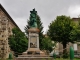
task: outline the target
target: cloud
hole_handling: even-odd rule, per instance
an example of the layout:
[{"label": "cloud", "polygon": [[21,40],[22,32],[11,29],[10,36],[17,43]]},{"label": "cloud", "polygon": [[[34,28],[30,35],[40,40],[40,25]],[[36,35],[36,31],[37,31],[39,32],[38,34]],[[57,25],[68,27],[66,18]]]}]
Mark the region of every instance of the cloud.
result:
[{"label": "cloud", "polygon": [[[30,13],[30,11],[34,8],[37,10],[38,14],[40,17],[43,24],[44,30],[45,32],[48,28],[48,26],[51,22],[52,21],[56,18],[56,16],[62,15],[66,15],[75,16],[80,15],[78,13],[80,10],[80,9],[78,9],[80,5],[78,4],[80,4],[80,0],[0,0],[0,2],[9,14],[14,20],[19,27],[20,27],[23,32],[24,30],[24,25],[25,27],[27,23],[27,19],[29,19]],[[79,6],[77,8],[74,6]],[[75,11],[79,10],[78,11],[78,12]]]},{"label": "cloud", "polygon": [[68,14],[72,17],[78,17],[80,14],[80,5],[74,5],[76,6],[72,5],[74,6],[70,6],[68,10]]},{"label": "cloud", "polygon": [[14,20],[16,23],[24,33],[25,30],[24,29],[27,24],[27,19],[25,18],[14,18]]}]

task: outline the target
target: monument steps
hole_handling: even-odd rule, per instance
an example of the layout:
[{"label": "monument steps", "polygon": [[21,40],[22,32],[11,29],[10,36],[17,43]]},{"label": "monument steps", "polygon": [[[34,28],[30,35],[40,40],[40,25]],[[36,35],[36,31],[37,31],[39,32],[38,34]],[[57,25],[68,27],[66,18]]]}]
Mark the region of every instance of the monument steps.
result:
[{"label": "monument steps", "polygon": [[20,57],[16,58],[16,60],[53,60],[53,58],[49,57]]},{"label": "monument steps", "polygon": [[18,57],[50,57],[47,55],[18,55]]}]

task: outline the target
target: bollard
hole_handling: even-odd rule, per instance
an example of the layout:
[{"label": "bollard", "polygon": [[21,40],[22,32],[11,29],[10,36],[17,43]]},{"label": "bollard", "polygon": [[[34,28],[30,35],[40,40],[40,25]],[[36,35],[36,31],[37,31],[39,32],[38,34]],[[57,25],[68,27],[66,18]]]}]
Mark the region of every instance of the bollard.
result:
[{"label": "bollard", "polygon": [[57,54],[53,53],[53,58],[56,59],[56,55]]},{"label": "bollard", "polygon": [[12,52],[11,54],[10,52],[9,57],[8,59],[12,59]]},{"label": "bollard", "polygon": [[73,60],[74,58],[74,52],[73,47],[70,47],[70,60]]}]

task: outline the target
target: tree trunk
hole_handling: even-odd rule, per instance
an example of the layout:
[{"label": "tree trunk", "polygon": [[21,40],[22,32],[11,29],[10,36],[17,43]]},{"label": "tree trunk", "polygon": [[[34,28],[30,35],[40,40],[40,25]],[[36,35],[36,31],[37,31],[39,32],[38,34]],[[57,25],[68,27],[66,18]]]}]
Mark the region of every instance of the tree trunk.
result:
[{"label": "tree trunk", "polygon": [[64,55],[67,51],[66,46],[67,43],[63,43],[63,53]]}]

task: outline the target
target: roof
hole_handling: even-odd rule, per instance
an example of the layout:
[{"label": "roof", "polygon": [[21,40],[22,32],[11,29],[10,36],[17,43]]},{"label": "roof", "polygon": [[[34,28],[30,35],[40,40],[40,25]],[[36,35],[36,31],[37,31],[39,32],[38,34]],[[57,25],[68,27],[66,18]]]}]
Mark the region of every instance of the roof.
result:
[{"label": "roof", "polygon": [[80,18],[72,18],[72,20],[77,21],[79,21],[80,19]]},{"label": "roof", "polygon": [[13,23],[14,25],[20,29],[11,17],[4,8],[0,3],[0,7],[2,10],[7,16]]}]

